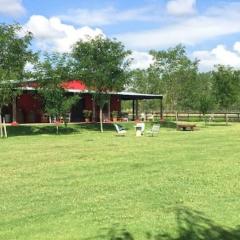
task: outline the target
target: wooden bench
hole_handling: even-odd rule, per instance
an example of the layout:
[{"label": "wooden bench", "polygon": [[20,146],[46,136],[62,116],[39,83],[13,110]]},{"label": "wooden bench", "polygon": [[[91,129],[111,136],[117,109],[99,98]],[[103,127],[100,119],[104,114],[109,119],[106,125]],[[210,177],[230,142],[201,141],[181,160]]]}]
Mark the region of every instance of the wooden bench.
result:
[{"label": "wooden bench", "polygon": [[194,124],[177,124],[177,130],[188,131],[194,131],[196,127],[196,125]]}]

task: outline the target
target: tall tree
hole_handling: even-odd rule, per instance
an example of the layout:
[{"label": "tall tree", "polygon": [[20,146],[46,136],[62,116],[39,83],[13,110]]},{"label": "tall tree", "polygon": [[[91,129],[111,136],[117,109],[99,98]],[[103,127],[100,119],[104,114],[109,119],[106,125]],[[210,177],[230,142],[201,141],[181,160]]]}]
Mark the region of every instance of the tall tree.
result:
[{"label": "tall tree", "polygon": [[215,95],[214,97],[213,90],[213,80],[211,71],[206,73],[199,73],[198,76],[197,98],[196,105],[199,112],[203,114],[203,118],[206,126],[207,122],[206,114],[213,110],[215,108],[216,102]]},{"label": "tall tree", "polygon": [[219,108],[226,111],[226,123],[228,126],[228,115],[229,109],[230,111],[232,107],[238,100],[240,87],[239,89],[239,78],[236,71],[231,67],[227,66],[219,65],[218,64],[213,72],[213,86],[214,92],[218,105]]},{"label": "tall tree", "polygon": [[[163,89],[159,86],[161,85],[157,74],[154,70],[153,72],[151,67],[147,69],[135,69],[131,71],[131,73],[130,80],[128,84],[127,89],[131,91],[140,93],[159,94],[163,94]],[[139,104],[139,108],[142,112],[153,111],[159,111],[159,100],[149,100],[145,101],[140,101]],[[126,108],[131,108],[131,104],[132,103],[128,102],[124,105],[128,107]]]},{"label": "tall tree", "polygon": [[142,93],[148,93],[152,92],[152,86],[149,80],[149,74],[147,69],[135,69],[131,71],[130,81],[129,82],[127,88],[131,91]]},{"label": "tall tree", "polygon": [[[44,61],[39,61],[35,66],[34,70],[35,74],[35,78],[39,84],[38,89],[40,95],[42,96],[44,108],[50,117],[54,117],[57,121],[56,123],[60,121],[60,118],[63,118],[65,125],[67,124],[66,117],[69,112],[74,104],[79,100],[80,96],[76,95],[71,96],[67,96],[63,84],[64,82],[72,78],[72,61],[68,54],[53,53],[45,55]],[[56,124],[57,132],[58,134],[58,124]]]},{"label": "tall tree", "polygon": [[127,69],[131,60],[127,59],[127,58],[131,52],[126,50],[123,44],[119,42],[114,39],[104,38],[100,36],[94,39],[89,39],[89,41],[81,41],[77,42],[73,48],[73,57],[75,60],[75,67],[78,77],[83,80],[90,89],[94,91],[94,98],[100,109],[99,115],[100,121],[100,129],[103,133],[102,109],[109,100],[109,92],[122,90],[127,81],[128,77],[128,73]]},{"label": "tall tree", "polygon": [[151,78],[153,82],[151,83],[156,87],[161,90],[165,97],[165,103],[168,109],[172,111],[176,109],[176,114],[179,109],[183,110],[187,110],[192,109],[196,106],[193,105],[195,97],[195,88],[197,76],[198,64],[198,60],[192,61],[187,57],[185,47],[181,45],[177,45],[176,47],[167,50],[157,51],[150,51],[150,53],[154,59],[154,63],[151,65],[149,70],[153,77],[155,78]]},{"label": "tall tree", "polygon": [[19,35],[22,30],[21,26],[17,24],[10,25],[4,24],[0,24],[0,120],[3,120],[1,115],[3,106],[7,105],[13,101],[13,100],[19,92],[16,90],[16,86],[22,81],[26,73],[25,69],[26,63],[31,62],[35,60],[36,56],[29,48],[32,38],[32,34],[29,32]]}]

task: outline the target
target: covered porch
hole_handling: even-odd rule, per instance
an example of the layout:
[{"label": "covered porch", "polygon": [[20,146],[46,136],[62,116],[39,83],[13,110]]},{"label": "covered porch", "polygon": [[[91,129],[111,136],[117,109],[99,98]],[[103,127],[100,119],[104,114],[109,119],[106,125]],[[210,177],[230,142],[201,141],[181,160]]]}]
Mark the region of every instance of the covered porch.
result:
[{"label": "covered porch", "polygon": [[[46,118],[42,103],[42,100],[35,89],[25,90],[20,96],[16,98],[8,108],[5,114],[7,116],[9,116],[7,122],[30,123],[48,123],[50,119]],[[127,120],[133,120],[140,119],[139,103],[143,100],[157,100],[159,103],[159,115],[161,120],[163,116],[163,103],[162,105],[163,96],[155,94],[145,94],[130,92],[113,92],[108,94],[110,95],[109,101],[105,106],[103,110],[103,119],[105,122],[114,121],[113,116],[113,112],[117,112],[119,116],[118,120],[123,120],[122,109],[122,105],[123,101],[131,101],[131,109],[128,113]],[[80,94],[81,98],[77,104],[72,107],[69,117],[69,122],[84,122],[83,111],[88,110],[92,112],[92,116],[90,121],[95,122],[99,121],[99,108],[95,102],[91,92],[78,90],[66,90],[66,94]]]},{"label": "covered porch", "polygon": [[140,101],[145,100],[158,100],[159,102],[159,111],[160,119],[163,119],[163,96],[158,94],[146,94],[131,92],[120,92],[116,94],[118,95],[121,102],[124,101],[131,101],[132,103],[132,119],[133,121],[139,119],[140,119],[139,105]]}]

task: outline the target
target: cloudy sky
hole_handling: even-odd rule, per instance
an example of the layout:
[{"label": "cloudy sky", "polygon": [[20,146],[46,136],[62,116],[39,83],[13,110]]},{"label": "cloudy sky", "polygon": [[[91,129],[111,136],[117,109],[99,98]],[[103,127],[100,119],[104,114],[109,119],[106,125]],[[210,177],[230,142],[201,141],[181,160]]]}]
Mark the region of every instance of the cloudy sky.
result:
[{"label": "cloudy sky", "polygon": [[186,46],[189,57],[200,59],[200,70],[207,71],[211,69],[216,64],[227,64],[236,67],[240,67],[240,1],[236,0],[125,0],[16,0],[0,0],[0,22],[5,22],[9,23],[18,22],[22,24],[24,28],[33,32],[35,39],[33,46],[36,49],[47,50],[51,50],[63,52],[69,51],[72,45],[79,39],[84,39],[88,35],[93,37],[101,34],[110,37],[115,37],[123,42],[127,48],[133,51],[134,62],[133,67],[145,68],[153,61],[147,52],[152,49],[165,49],[181,43]]}]

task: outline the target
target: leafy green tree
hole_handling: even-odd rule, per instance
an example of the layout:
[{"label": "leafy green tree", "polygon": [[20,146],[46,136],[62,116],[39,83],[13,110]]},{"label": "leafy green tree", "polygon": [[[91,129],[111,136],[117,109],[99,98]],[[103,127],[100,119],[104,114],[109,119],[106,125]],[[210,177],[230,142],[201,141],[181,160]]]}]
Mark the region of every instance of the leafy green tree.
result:
[{"label": "leafy green tree", "polygon": [[176,122],[177,120],[177,110],[190,110],[195,108],[196,86],[197,82],[198,60],[192,61],[187,57],[185,47],[181,45],[177,45],[176,47],[167,50],[157,51],[153,50],[149,52],[154,58],[154,63],[150,66],[149,71],[153,77],[150,78],[153,89],[159,89],[164,96],[165,104],[170,111],[176,110]]},{"label": "leafy green tree", "polygon": [[[136,69],[132,70],[130,76],[127,88],[130,91],[141,93],[158,94],[162,94],[162,90],[159,86],[158,76],[155,76],[156,72],[151,71],[151,67],[147,69]],[[139,102],[139,110],[142,112],[159,111],[159,100],[150,100],[144,101],[144,100]],[[125,105],[125,108],[129,109],[133,106],[132,105],[128,100],[127,102],[122,105]]]},{"label": "leafy green tree", "polygon": [[152,90],[152,86],[149,80],[149,75],[148,70],[142,69],[136,69],[131,71],[130,80],[127,87],[130,91],[142,93],[150,93]]},{"label": "leafy green tree", "polygon": [[234,71],[234,75],[236,80],[236,88],[238,92],[238,94],[236,94],[236,99],[235,103],[233,107],[235,108],[233,109],[239,111],[240,109],[240,93],[239,95],[240,89],[240,71],[239,69],[235,69]]},{"label": "leafy green tree", "polygon": [[[72,61],[68,54],[64,54],[54,53],[50,55],[45,55],[45,59],[37,63],[34,69],[35,74],[35,78],[39,85],[38,89],[39,93],[43,98],[43,103],[45,111],[47,112],[49,116],[55,118],[58,123],[62,117],[66,127],[67,122],[66,117],[69,112],[74,104],[81,98],[77,95],[72,95],[74,96],[67,95],[63,87],[63,82],[72,78]],[[58,134],[58,124],[56,124],[57,130]]]},{"label": "leafy green tree", "polygon": [[203,114],[203,118],[206,126],[207,122],[206,114],[213,110],[215,108],[216,104],[216,100],[213,93],[213,83],[211,71],[207,73],[199,73],[198,76],[197,99],[197,103],[196,101],[198,111]]},{"label": "leafy green tree", "polygon": [[130,60],[127,58],[131,52],[126,50],[123,44],[113,39],[106,38],[100,37],[93,39],[89,39],[89,41],[81,41],[77,42],[73,48],[73,57],[75,61],[75,70],[78,78],[82,79],[86,84],[94,93],[94,98],[100,109],[99,115],[100,121],[100,129],[103,133],[102,112],[103,108],[109,100],[109,92],[118,91],[122,90],[127,82],[128,78],[128,73],[127,69],[129,65]]},{"label": "leafy green tree", "polygon": [[[17,87],[21,82],[26,75],[25,67],[26,63],[34,61],[36,59],[37,55],[32,52],[29,48],[31,43],[32,38],[32,34],[29,32],[19,35],[22,30],[21,26],[17,24],[10,25],[4,24],[0,24],[0,120],[2,120],[1,114],[3,106],[7,105],[12,102],[15,97],[19,94],[19,89],[17,92]],[[2,131],[2,127],[0,127],[1,132],[1,136],[3,136]]]},{"label": "leafy green tree", "polygon": [[238,101],[240,88],[239,87],[239,78],[237,73],[232,67],[220,65],[216,65],[215,69],[213,72],[213,88],[217,103],[220,109],[226,111],[226,125],[228,125],[228,113],[236,102]]}]

